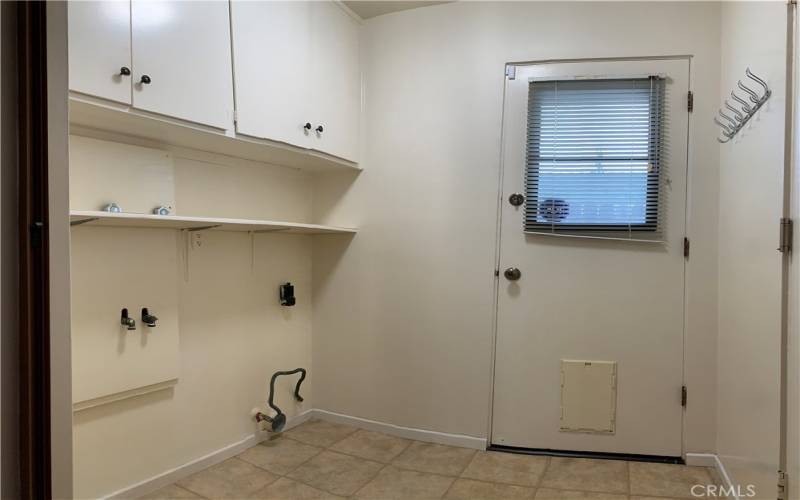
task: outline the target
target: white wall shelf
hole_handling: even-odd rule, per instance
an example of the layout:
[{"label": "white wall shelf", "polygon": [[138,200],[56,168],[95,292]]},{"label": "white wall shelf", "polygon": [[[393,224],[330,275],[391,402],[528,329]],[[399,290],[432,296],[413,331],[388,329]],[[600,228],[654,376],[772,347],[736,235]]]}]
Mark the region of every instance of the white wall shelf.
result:
[{"label": "white wall shelf", "polygon": [[350,228],[301,223],[261,220],[182,216],[165,216],[146,214],[124,213],[113,213],[102,211],[91,211],[71,210],[70,215],[71,226],[80,225],[153,228],[199,230],[204,229],[235,232],[280,232],[296,234],[355,234],[358,230]]},{"label": "white wall shelf", "polygon": [[153,146],[170,146],[193,149],[272,164],[318,172],[340,170],[360,172],[359,164],[317,151],[270,140],[260,139],[135,109],[129,106],[77,93],[70,92],[70,132],[79,135],[103,139],[110,133],[129,137],[135,142],[146,142]]}]

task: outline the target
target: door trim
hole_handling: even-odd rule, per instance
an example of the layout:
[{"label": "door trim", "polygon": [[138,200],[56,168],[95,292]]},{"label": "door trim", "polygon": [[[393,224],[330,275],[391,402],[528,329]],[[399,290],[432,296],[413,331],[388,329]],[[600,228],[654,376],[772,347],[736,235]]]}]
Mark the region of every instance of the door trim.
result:
[{"label": "door trim", "polygon": [[18,4],[18,27],[19,123],[18,152],[19,214],[19,245],[20,399],[20,494],[22,498],[48,498],[52,496],[50,395],[50,341],[48,183],[49,167],[48,158],[47,4],[43,2],[23,2]]},{"label": "door trim", "polygon": [[[788,388],[789,384],[789,350],[791,293],[792,279],[791,275],[792,267],[791,248],[792,242],[790,242],[790,250],[781,253],[781,333],[779,396],[780,400],[779,419],[779,472],[788,472],[789,400]],[[797,13],[797,5],[793,0],[787,3],[786,70],[786,95],[784,151],[782,218],[792,220],[792,194],[794,145],[795,95],[794,80],[795,62],[795,24]],[[784,497],[789,499],[788,492],[783,491]]]},{"label": "door trim", "polygon": [[[668,60],[686,60],[689,66],[688,73],[688,91],[693,93],[692,66],[693,54],[668,54],[655,56],[606,57],[586,58],[564,58],[518,61],[507,61],[497,75],[502,75],[503,83],[503,95],[500,116],[501,131],[499,145],[498,178],[496,198],[496,211],[495,248],[492,315],[488,403],[488,412],[486,438],[487,450],[506,451],[512,452],[509,447],[493,444],[494,399],[496,372],[496,356],[498,333],[498,317],[502,227],[504,164],[505,110],[508,88],[509,74],[506,69],[511,66],[547,65],[551,64]],[[690,152],[692,148],[692,113],[687,111],[686,185],[684,237],[689,238],[690,207],[689,196],[691,192],[691,175],[693,164]],[[683,357],[681,371],[683,386],[686,387],[686,340],[688,319],[687,288],[688,269],[685,259],[683,269],[684,274],[683,299],[684,304],[682,342]],[[686,405],[681,412],[681,457],[686,454],[687,447],[685,442],[686,426]],[[513,448],[517,450],[527,450],[522,448]]]}]

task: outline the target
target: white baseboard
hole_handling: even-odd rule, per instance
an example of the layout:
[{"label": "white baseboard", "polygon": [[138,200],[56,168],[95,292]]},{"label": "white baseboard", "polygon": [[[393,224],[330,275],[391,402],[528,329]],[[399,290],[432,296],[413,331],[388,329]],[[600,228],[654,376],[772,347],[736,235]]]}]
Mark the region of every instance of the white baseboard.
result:
[{"label": "white baseboard", "polygon": [[408,439],[482,450],[486,450],[487,440],[483,438],[457,434],[452,434],[395,425],[362,418],[345,415],[325,410],[313,409],[312,414],[313,418],[339,423]]},{"label": "white baseboard", "polygon": [[724,465],[721,461],[717,455],[714,455],[715,461],[715,468],[719,477],[723,484],[722,485],[726,490],[732,494],[729,496],[729,500],[740,500],[740,497],[738,493],[738,489],[734,487],[734,484],[731,478]]},{"label": "white baseboard", "polygon": [[717,459],[715,454],[707,453],[686,453],[684,458],[686,465],[693,466],[699,466],[716,468],[717,464]]},{"label": "white baseboard", "polygon": [[[187,463],[102,497],[104,499],[123,499],[137,498],[169,485],[194,473],[214,465],[239,454],[245,450],[269,438],[272,434],[268,432],[257,432],[252,435]],[[288,430],[302,423],[311,418],[313,410],[307,410],[287,420],[284,430]]]},{"label": "white baseboard", "polygon": [[734,486],[730,476],[725,467],[716,454],[687,453],[685,456],[686,465],[695,466],[702,466],[714,468],[725,492],[731,494],[725,498],[729,500],[740,500],[739,491]]}]

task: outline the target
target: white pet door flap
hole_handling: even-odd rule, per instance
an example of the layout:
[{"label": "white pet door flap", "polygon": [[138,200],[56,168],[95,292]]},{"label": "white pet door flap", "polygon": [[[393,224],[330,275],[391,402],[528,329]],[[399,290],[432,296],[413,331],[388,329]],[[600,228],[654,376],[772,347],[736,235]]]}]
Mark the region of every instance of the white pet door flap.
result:
[{"label": "white pet door flap", "polygon": [[561,409],[560,430],[564,432],[606,433],[615,433],[617,363],[611,361],[561,360]]}]

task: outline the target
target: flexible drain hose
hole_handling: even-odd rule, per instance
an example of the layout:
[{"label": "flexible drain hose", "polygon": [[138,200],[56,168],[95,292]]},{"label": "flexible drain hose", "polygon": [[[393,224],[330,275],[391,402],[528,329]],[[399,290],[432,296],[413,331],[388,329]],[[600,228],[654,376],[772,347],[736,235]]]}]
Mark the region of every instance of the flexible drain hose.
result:
[{"label": "flexible drain hose", "polygon": [[297,373],[302,373],[296,385],[294,393],[294,398],[299,402],[304,401],[300,394],[300,387],[306,376],[306,370],[303,368],[295,368],[297,369],[286,371],[278,371],[273,374],[271,378],[269,391],[268,402],[269,407],[275,411],[276,415],[268,420],[271,421],[273,432],[279,432],[284,426],[286,422],[286,417],[279,407],[275,405],[273,400],[274,394],[274,387],[276,379],[280,376],[285,375],[291,375]]}]

